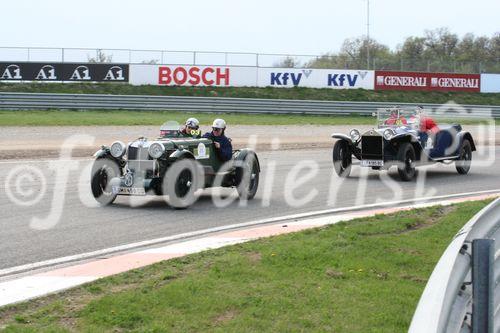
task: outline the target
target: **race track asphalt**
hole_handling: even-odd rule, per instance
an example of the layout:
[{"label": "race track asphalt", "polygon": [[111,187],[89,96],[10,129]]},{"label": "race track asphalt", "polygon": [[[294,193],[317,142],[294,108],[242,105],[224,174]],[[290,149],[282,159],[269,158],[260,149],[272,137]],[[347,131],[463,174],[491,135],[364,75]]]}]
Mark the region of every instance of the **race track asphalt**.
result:
[{"label": "race track asphalt", "polygon": [[[215,227],[292,214],[387,201],[500,189],[500,147],[494,147],[489,162],[474,163],[470,173],[465,176],[458,175],[453,165],[434,165],[421,168],[420,175],[425,175],[423,182],[400,182],[396,170],[378,172],[354,166],[350,178],[340,179],[333,172],[330,149],[271,151],[259,153],[262,167],[261,182],[256,198],[243,207],[236,201],[224,208],[218,208],[213,201],[212,190],[204,190],[197,203],[185,210],[173,210],[160,197],[148,197],[146,202],[139,205],[135,199],[131,203],[128,197],[119,197],[113,205],[106,207],[90,207],[94,202],[89,196],[88,170],[83,169],[92,162],[82,159],[71,162],[37,161],[1,161],[0,167],[0,269],[98,250],[130,243]],[[71,181],[65,181],[53,165],[71,168],[71,163],[76,163],[76,170],[68,170]],[[305,204],[294,202],[310,194],[314,198]],[[273,176],[266,174],[274,163],[276,170]],[[235,190],[225,189],[223,193],[234,197]],[[303,167],[294,177],[292,169]],[[37,202],[26,202],[37,197],[41,199]],[[315,175],[309,173],[317,167]],[[58,219],[58,207],[62,215]],[[44,192],[42,178],[46,183]]]}]

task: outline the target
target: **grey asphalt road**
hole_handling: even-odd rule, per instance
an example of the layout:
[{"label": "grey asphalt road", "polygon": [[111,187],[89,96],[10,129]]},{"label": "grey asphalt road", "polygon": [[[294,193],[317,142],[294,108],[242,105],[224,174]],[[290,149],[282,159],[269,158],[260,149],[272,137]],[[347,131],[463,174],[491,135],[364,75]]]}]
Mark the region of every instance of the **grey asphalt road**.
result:
[{"label": "grey asphalt road", "polygon": [[[257,197],[244,206],[236,200],[224,208],[218,208],[214,203],[212,190],[204,190],[197,203],[185,210],[172,210],[160,197],[150,197],[144,202],[120,196],[113,205],[106,207],[89,207],[94,201],[90,198],[87,167],[91,160],[76,160],[72,162],[36,161],[0,161],[0,269],[98,250],[125,244],[220,226],[291,214],[380,202],[431,196],[500,189],[500,147],[493,147],[488,160],[484,153],[481,162],[475,161],[470,173],[465,176],[458,175],[453,165],[439,165],[427,166],[420,169],[421,181],[400,182],[395,169],[380,172],[354,166],[351,177],[341,180],[333,172],[330,149],[275,151],[259,153],[263,171]],[[61,167],[68,169],[70,182],[60,176],[64,173],[57,169]],[[225,189],[223,193],[230,197],[235,195],[235,190]],[[76,170],[71,170],[71,163],[76,163]],[[268,174],[274,164],[276,172]]]}]

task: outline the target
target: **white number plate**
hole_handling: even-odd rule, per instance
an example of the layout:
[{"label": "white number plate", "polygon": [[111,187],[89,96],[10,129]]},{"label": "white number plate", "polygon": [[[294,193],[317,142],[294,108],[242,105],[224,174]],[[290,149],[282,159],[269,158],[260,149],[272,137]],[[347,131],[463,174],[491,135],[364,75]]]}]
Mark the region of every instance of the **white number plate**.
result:
[{"label": "white number plate", "polygon": [[113,190],[113,194],[117,194],[134,195],[146,195],[144,188],[139,188],[119,187],[115,186],[111,189]]},{"label": "white number plate", "polygon": [[373,167],[371,166],[381,167],[384,165],[384,161],[382,160],[361,160],[360,165],[363,167]]}]

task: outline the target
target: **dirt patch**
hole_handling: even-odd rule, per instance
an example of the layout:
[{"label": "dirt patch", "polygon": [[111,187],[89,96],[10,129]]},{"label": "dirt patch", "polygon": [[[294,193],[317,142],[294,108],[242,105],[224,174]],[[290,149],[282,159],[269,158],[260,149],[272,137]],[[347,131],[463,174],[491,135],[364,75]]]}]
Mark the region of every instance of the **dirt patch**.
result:
[{"label": "dirt patch", "polygon": [[423,278],[418,277],[409,275],[401,275],[400,278],[405,280],[409,280],[410,281],[424,284],[427,283],[428,280]]},{"label": "dirt patch", "polygon": [[[406,224],[406,228],[395,231],[383,232],[361,232],[360,235],[363,236],[373,237],[374,236],[385,236],[406,234],[407,233],[430,227],[437,223],[441,218],[457,209],[459,207],[451,205],[452,206],[441,206],[437,207],[435,212],[431,216],[427,217],[415,216],[415,219],[410,223]],[[400,250],[402,253],[403,251],[401,248]]]},{"label": "dirt patch", "polygon": [[437,223],[438,220],[457,209],[457,206],[441,206],[437,208],[436,212],[432,214],[429,218],[423,221],[417,221],[415,224],[407,225],[407,229],[396,232],[395,234],[402,234],[418,230],[429,227]]},{"label": "dirt patch", "polygon": [[339,271],[337,271],[331,268],[328,268],[325,273],[328,276],[335,279],[340,279],[344,278],[344,273]]},{"label": "dirt patch", "polygon": [[239,312],[237,310],[231,309],[230,309],[215,317],[214,321],[215,325],[218,325],[223,324],[233,319],[237,316]]},{"label": "dirt patch", "polygon": [[261,253],[257,252],[251,252],[246,255],[248,259],[249,259],[251,263],[257,263],[261,261],[262,257]]}]

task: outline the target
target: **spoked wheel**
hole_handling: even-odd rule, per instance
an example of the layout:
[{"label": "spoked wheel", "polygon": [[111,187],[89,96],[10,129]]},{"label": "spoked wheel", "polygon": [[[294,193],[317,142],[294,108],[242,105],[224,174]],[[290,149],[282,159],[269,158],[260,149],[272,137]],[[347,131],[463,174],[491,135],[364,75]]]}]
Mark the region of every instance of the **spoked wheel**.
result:
[{"label": "spoked wheel", "polygon": [[116,198],[117,194],[114,194],[110,185],[110,180],[121,175],[120,168],[116,161],[109,158],[100,158],[95,161],[92,168],[91,177],[91,187],[92,193],[97,202],[98,202],[102,205],[108,205],[112,203]]},{"label": "spoked wheel", "polygon": [[348,177],[350,174],[352,163],[352,154],[351,150],[347,141],[343,140],[338,140],[335,144],[333,150],[333,163],[335,171],[339,177]]},{"label": "spoked wheel", "polygon": [[455,164],[457,172],[460,174],[467,174],[469,171],[471,166],[472,154],[472,149],[469,140],[465,139],[464,140],[460,149],[460,152],[459,157]]},{"label": "spoked wheel", "polygon": [[173,207],[177,209],[183,209],[188,207],[194,203],[197,198],[195,193],[201,186],[201,178],[203,178],[196,162],[190,159],[183,159],[173,163],[168,170],[164,177],[162,186],[164,194],[168,195],[168,203]]},{"label": "spoked wheel", "polygon": [[237,170],[237,179],[239,179],[239,183],[237,187],[238,194],[241,199],[252,200],[255,196],[258,188],[259,180],[259,168],[257,160],[254,155],[248,155],[244,162],[243,167],[239,167]]},{"label": "spoked wheel", "polygon": [[176,181],[175,182],[175,192],[176,196],[183,198],[184,197],[189,193],[191,186],[193,182],[193,175],[192,171],[188,169],[183,169]]},{"label": "spoked wheel", "polygon": [[410,143],[404,143],[399,147],[398,156],[398,171],[400,178],[404,181],[409,181],[413,179],[416,173],[415,164],[416,156],[414,148]]}]

